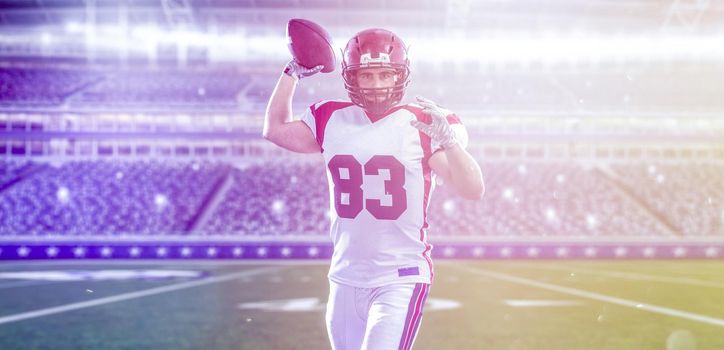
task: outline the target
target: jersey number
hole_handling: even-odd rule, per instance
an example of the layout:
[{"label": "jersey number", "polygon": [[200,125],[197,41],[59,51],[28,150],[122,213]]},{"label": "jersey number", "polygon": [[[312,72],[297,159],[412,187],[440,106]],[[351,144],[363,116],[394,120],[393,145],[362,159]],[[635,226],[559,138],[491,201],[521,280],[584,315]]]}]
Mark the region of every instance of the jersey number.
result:
[{"label": "jersey number", "polygon": [[[390,206],[381,205],[381,199],[363,199],[363,191],[361,187],[363,183],[362,165],[351,155],[335,155],[329,162],[328,166],[333,179],[335,207],[338,215],[344,218],[354,218],[363,210],[363,203],[367,210],[376,218],[382,220],[396,220],[407,208],[405,184],[405,168],[394,156],[384,155],[377,155],[371,158],[364,166],[364,175],[378,175],[381,168],[389,170],[390,178],[384,182],[385,194],[390,195],[392,200]],[[348,176],[343,179],[340,173],[340,169],[347,169]],[[342,194],[348,194],[348,204],[342,204]]]}]

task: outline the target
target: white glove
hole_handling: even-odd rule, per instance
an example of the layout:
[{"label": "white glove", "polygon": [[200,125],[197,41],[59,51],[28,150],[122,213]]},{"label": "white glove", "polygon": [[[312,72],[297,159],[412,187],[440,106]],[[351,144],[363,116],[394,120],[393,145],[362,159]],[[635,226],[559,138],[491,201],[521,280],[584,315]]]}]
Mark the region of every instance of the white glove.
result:
[{"label": "white glove", "polygon": [[298,80],[299,80],[305,77],[313,75],[321,71],[324,67],[323,65],[319,65],[315,67],[311,68],[307,68],[301,65],[292,58],[287,64],[284,70],[284,73]]},{"label": "white glove", "polygon": [[432,118],[432,123],[428,124],[415,120],[411,121],[411,125],[429,136],[434,141],[440,145],[444,150],[455,146],[458,142],[454,131],[447,121],[447,116],[452,114],[452,112],[439,106],[434,102],[418,96],[416,98],[418,102],[423,108],[422,112],[431,116]]}]

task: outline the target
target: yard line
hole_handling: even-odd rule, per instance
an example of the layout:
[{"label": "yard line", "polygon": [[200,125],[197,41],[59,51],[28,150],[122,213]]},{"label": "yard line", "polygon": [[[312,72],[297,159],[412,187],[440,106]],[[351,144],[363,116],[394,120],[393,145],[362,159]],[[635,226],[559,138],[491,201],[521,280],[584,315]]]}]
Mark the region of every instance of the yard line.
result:
[{"label": "yard line", "polygon": [[632,280],[641,280],[668,283],[690,285],[724,289],[724,283],[706,281],[693,278],[656,276],[645,274],[628,272],[605,270],[595,270],[575,268],[570,268],[546,265],[535,265],[531,264],[524,267],[529,268],[553,270],[571,272],[576,272],[592,274]]},{"label": "yard line", "polygon": [[526,307],[565,307],[578,306],[584,303],[579,301],[567,300],[542,300],[520,299],[505,299],[504,302],[508,306],[525,308]]},{"label": "yard line", "polygon": [[701,275],[709,277],[713,277],[719,279],[724,279],[724,269],[722,269],[722,260],[716,261],[708,261],[697,264],[695,268],[693,268],[690,266],[685,266],[681,262],[678,264],[673,264],[661,265],[665,267],[664,271],[677,274],[696,275]]},{"label": "yard line", "polygon": [[21,287],[29,286],[33,286],[53,283],[57,283],[58,282],[42,281],[33,280],[27,281],[29,280],[25,280],[23,281],[18,281],[0,284],[0,289],[5,289]]},{"label": "yard line", "polygon": [[721,327],[724,327],[724,319],[720,319],[688,312],[645,303],[636,301],[619,298],[597,293],[582,290],[538,281],[497,272],[487,271],[465,266],[451,265],[452,267],[483,276],[490,277],[514,283],[526,285],[570,295],[633,308],[644,311],[691,320]]},{"label": "yard line", "polygon": [[272,270],[278,270],[278,267],[264,267],[256,269],[234,273],[192,281],[185,282],[133,292],[125,293],[97,299],[38,310],[0,317],[0,325],[19,321],[34,318],[75,310],[144,297],[164,293],[205,285],[215,283],[223,282],[243,277],[260,274]]}]

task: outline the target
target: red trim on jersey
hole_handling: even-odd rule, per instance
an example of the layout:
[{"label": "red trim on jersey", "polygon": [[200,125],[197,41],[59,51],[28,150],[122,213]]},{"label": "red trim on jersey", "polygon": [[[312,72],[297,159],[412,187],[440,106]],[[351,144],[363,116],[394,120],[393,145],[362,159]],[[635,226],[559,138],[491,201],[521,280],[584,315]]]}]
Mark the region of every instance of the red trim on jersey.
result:
[{"label": "red trim on jersey", "polygon": [[458,116],[454,114],[451,114],[447,116],[446,119],[449,124],[462,124],[462,123]]},{"label": "red trim on jersey", "polygon": [[316,108],[316,104],[310,106],[312,114],[315,118],[316,136],[317,143],[320,147],[320,152],[324,153],[323,143],[326,126],[333,112],[353,105],[353,102],[328,101],[321,104],[319,108]]},{"label": "red trim on jersey", "polygon": [[[420,141],[423,151],[422,166],[423,170],[424,186],[423,215],[423,224],[420,230],[420,240],[425,244],[425,249],[422,253],[422,256],[427,260],[430,270],[431,283],[434,276],[432,260],[429,255],[429,253],[433,247],[426,240],[425,234],[429,225],[427,221],[427,211],[431,188],[431,182],[432,172],[428,162],[432,154],[431,144],[431,140],[429,136],[421,131],[419,131]],[[404,108],[414,114],[418,121],[426,123],[431,123],[431,116],[421,112],[423,108],[405,105]]]},{"label": "red trim on jersey", "polygon": [[375,116],[370,114],[365,111],[364,112],[368,119],[373,123],[374,123],[397,111],[405,107],[404,105],[400,105],[392,108],[380,115]]}]

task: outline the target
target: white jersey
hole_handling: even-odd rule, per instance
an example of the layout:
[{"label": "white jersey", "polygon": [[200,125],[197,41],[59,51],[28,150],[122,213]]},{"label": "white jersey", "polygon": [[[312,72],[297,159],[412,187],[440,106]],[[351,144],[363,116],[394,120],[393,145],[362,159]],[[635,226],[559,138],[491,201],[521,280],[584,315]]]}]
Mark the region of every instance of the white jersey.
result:
[{"label": "white jersey", "polygon": [[[430,195],[435,185],[434,176],[428,164],[429,157],[440,148],[425,134],[409,124],[416,119],[430,124],[431,116],[423,114],[420,106],[408,104],[395,107],[383,116],[373,120],[359,107],[347,101],[323,101],[309,107],[300,119],[312,129],[325,160],[329,185],[331,226],[330,233],[334,247],[329,276],[332,281],[351,286],[369,288],[394,283],[432,283],[433,269],[430,254],[432,247],[427,241],[427,211]],[[448,119],[463,147],[467,144],[467,132],[455,115],[449,115]]]}]

